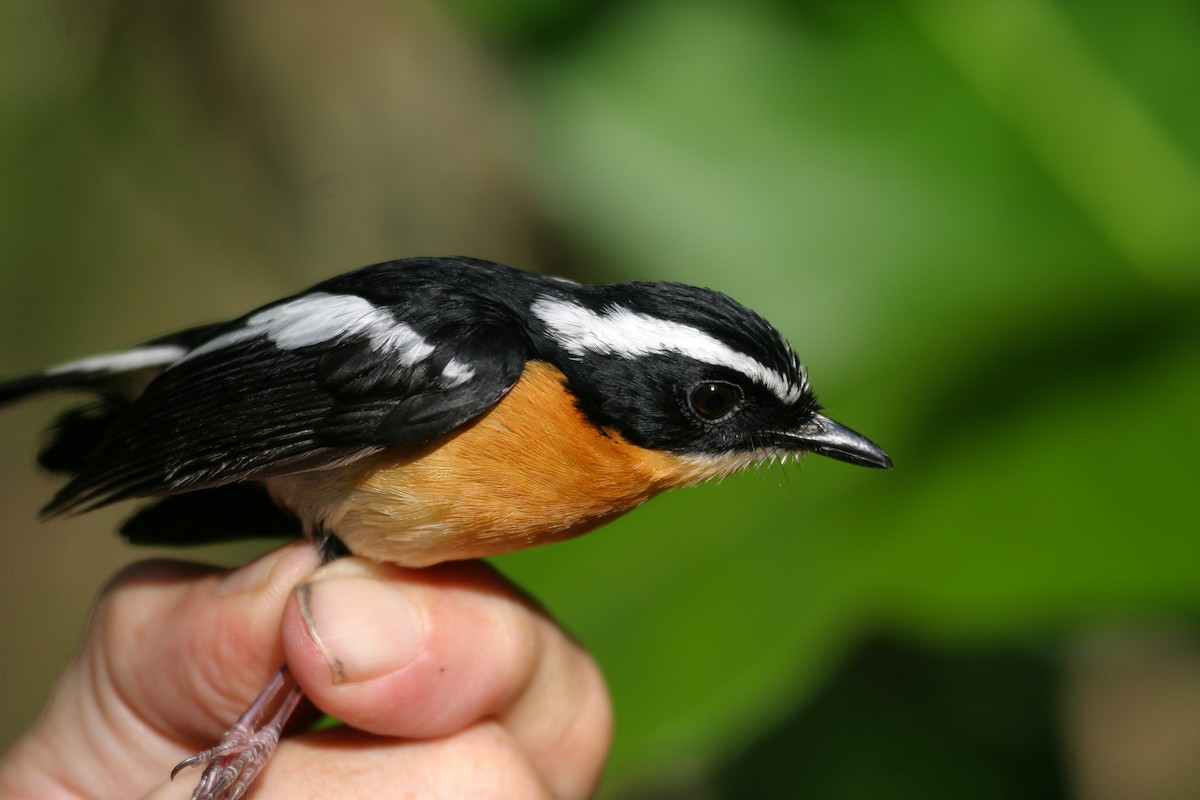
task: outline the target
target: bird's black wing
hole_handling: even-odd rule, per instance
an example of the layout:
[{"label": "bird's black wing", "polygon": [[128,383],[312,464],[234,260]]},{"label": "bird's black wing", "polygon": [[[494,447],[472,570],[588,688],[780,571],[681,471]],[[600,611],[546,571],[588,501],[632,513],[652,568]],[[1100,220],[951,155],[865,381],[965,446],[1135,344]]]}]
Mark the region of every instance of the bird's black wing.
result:
[{"label": "bird's black wing", "polygon": [[435,308],[418,321],[400,319],[405,310],[375,305],[362,298],[315,293],[280,302],[226,327],[160,374],[133,403],[122,409],[85,465],[43,510],[48,515],[88,509],[127,498],[157,496],[345,464],[387,446],[420,444],[447,433],[479,416],[503,397],[521,373],[528,354],[519,329],[477,309],[461,308],[440,316]]}]

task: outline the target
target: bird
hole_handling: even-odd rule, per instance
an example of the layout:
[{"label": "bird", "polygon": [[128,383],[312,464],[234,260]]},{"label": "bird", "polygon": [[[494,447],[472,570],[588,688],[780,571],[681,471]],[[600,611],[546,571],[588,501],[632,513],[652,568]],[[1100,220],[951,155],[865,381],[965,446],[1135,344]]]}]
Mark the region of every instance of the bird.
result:
[{"label": "bird", "polygon": [[[77,514],[120,501],[142,500],[120,530],[133,543],[183,544],[277,533],[312,538],[326,561],[348,554],[409,567],[490,556],[585,534],[664,491],[726,476],[751,466],[813,453],[859,466],[891,469],[891,459],[876,443],[822,414],[805,369],[784,336],[761,316],[719,291],[661,280],[588,285],[465,256],[407,258],[354,269],[230,320],[190,328],[116,352],[83,358],[0,383],[0,405],[49,392],[90,394],[90,401],[63,412],[48,432],[37,460],[67,480],[41,512],[46,517]],[[237,800],[265,766],[302,692],[285,665],[218,744],[174,767],[204,767],[194,800]]]}]

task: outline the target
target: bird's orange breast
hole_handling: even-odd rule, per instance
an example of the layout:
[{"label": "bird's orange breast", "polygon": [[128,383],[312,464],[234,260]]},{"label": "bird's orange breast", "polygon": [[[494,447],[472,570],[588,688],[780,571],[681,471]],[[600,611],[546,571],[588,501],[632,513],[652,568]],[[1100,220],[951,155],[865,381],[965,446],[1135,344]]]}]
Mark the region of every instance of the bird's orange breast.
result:
[{"label": "bird's orange breast", "polygon": [[680,457],[635,446],[613,431],[602,431],[584,418],[566,387],[562,373],[544,362],[531,362],[507,396],[480,418],[451,434],[417,448],[390,448],[333,471],[312,472],[271,480],[270,492],[309,525],[323,524],[357,554],[410,566],[421,566],[447,560],[492,555],[581,534],[634,507],[663,490],[713,477],[744,465]]}]

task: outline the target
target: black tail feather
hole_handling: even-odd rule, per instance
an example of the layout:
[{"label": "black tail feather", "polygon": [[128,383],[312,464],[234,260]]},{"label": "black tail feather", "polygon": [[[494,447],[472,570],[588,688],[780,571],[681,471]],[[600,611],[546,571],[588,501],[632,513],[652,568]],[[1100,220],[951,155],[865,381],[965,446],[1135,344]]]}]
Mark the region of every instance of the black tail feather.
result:
[{"label": "black tail feather", "polygon": [[15,402],[37,394],[61,390],[71,388],[79,383],[78,376],[72,375],[34,374],[7,380],[0,382],[0,406]]}]

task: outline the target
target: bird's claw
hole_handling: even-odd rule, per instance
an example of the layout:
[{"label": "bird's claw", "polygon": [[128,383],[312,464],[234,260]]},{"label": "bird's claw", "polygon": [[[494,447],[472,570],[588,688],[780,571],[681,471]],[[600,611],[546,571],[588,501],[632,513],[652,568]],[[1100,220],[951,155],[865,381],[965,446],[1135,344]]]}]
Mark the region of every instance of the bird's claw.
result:
[{"label": "bird's claw", "polygon": [[[207,765],[192,795],[192,800],[237,800],[242,797],[276,749],[284,725],[302,696],[302,692],[285,666],[276,675],[260,695],[224,736],[216,746],[190,756],[175,766],[171,773],[172,780],[184,769]],[[266,710],[282,693],[283,699],[268,723],[258,727]]]},{"label": "bird's claw", "polygon": [[238,800],[245,792],[269,759],[278,744],[279,734],[272,726],[254,732],[232,729],[221,743],[214,747],[190,757],[179,763],[172,772],[172,779],[183,769],[208,764],[192,796],[192,800]]}]

